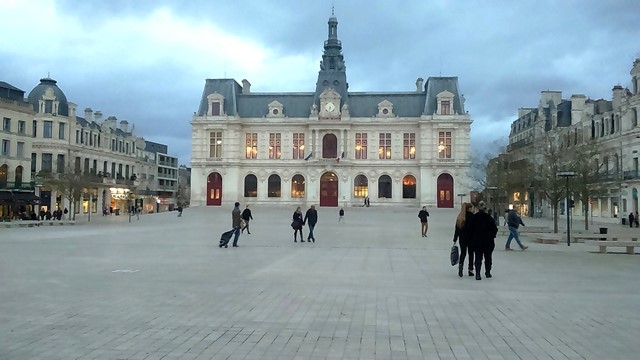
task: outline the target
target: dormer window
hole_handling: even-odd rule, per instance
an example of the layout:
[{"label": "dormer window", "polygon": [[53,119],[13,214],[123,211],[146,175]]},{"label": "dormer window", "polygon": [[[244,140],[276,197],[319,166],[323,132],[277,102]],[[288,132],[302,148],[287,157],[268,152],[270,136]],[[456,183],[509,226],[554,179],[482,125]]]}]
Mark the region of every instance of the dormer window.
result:
[{"label": "dormer window", "polygon": [[452,102],[453,104],[454,94],[450,92],[445,90],[437,95],[437,115],[450,115],[454,114],[451,108]]},{"label": "dormer window", "polygon": [[284,111],[283,106],[280,102],[276,101],[271,101],[268,105],[267,117],[284,117]]},{"label": "dormer window", "polygon": [[224,115],[224,97],[220,94],[215,92],[207,96],[209,107],[206,115],[213,116],[219,116]]},{"label": "dormer window", "polygon": [[384,100],[378,104],[378,112],[377,116],[380,117],[392,117],[396,115],[393,112],[393,104],[387,100]]}]

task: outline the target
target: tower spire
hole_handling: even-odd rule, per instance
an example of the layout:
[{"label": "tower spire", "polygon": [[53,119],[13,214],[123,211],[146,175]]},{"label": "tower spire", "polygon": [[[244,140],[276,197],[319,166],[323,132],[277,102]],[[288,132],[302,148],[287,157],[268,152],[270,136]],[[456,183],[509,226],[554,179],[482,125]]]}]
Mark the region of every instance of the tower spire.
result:
[{"label": "tower spire", "polygon": [[320,65],[320,69],[316,86],[316,100],[322,92],[328,88],[332,88],[339,93],[343,104],[347,102],[347,91],[348,85],[346,79],[346,67],[342,51],[342,46],[341,42],[338,38],[337,31],[338,21],[334,14],[334,10],[332,5],[332,15],[328,21],[328,33],[327,40],[324,41],[324,49]]}]

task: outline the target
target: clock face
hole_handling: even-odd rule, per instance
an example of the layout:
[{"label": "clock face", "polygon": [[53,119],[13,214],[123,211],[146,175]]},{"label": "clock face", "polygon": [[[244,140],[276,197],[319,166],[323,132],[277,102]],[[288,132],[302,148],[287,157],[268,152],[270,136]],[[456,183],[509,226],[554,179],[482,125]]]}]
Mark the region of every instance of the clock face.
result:
[{"label": "clock face", "polygon": [[335,108],[335,106],[332,102],[328,102],[325,106],[325,110],[328,112],[332,112]]}]

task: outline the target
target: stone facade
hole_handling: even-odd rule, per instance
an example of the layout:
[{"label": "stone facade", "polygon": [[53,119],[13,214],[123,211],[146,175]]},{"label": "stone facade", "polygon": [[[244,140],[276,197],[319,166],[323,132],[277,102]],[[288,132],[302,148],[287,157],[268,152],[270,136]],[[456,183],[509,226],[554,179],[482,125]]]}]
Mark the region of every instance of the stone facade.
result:
[{"label": "stone facade", "polygon": [[[543,137],[547,134],[566,138],[563,143],[568,152],[574,144],[587,140],[596,140],[599,152],[598,158],[593,161],[598,166],[601,178],[608,193],[590,201],[590,214],[602,221],[618,222],[620,217],[626,217],[630,211],[638,211],[638,192],[640,185],[639,153],[640,149],[640,125],[637,120],[640,109],[640,59],[636,59],[630,72],[632,89],[626,89],[619,85],[613,87],[611,100],[600,99],[596,100],[588,99],[584,94],[574,94],[568,99],[562,99],[562,93],[558,91],[543,91],[537,108],[519,108],[519,118],[512,123],[508,148],[509,162],[513,163],[524,159],[538,164],[542,156]],[[527,198],[514,204],[513,193],[509,196],[511,204],[517,206],[522,213],[531,216],[550,216],[550,206],[542,194],[531,188]],[[576,199],[574,216],[578,218],[584,215],[581,211],[583,205]],[[561,207],[566,207],[563,200]]]},{"label": "stone facade", "polygon": [[389,205],[454,207],[458,194],[469,194],[469,154],[471,117],[464,109],[464,99],[458,90],[457,77],[431,77],[425,82],[420,77],[416,83],[416,90],[407,92],[359,93],[349,92],[346,80],[346,68],[337,34],[337,19],[331,16],[315,92],[285,93],[253,93],[249,81],[243,80],[241,85],[232,79],[207,79],[198,111],[191,120],[192,130],[191,206],[232,204],[236,201],[267,204],[318,204],[322,206],[360,206],[368,196],[372,205]]}]

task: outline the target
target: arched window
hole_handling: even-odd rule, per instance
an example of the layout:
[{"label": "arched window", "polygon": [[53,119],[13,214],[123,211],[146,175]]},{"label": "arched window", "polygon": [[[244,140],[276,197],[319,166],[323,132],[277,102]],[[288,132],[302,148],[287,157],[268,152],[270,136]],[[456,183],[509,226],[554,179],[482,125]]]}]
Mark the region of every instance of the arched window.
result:
[{"label": "arched window", "polygon": [[403,198],[411,198],[415,199],[416,197],[416,180],[414,176],[412,175],[406,175],[403,179]]},{"label": "arched window", "polygon": [[273,174],[269,176],[268,181],[268,197],[281,197],[281,180],[279,176],[275,174]]},{"label": "arched window", "polygon": [[379,177],[378,182],[378,198],[392,198],[392,182],[390,176],[387,175],[383,175]]},{"label": "arched window", "polygon": [[337,139],[335,135],[333,134],[327,134],[323,137],[322,146],[322,157],[325,158],[337,158]]},{"label": "arched window", "polygon": [[360,198],[364,198],[368,196],[368,180],[366,176],[364,175],[358,175],[355,177],[354,184],[354,197]]},{"label": "arched window", "polygon": [[18,188],[22,187],[23,171],[23,167],[21,166],[17,166],[15,172],[15,187]]},{"label": "arched window", "polygon": [[293,176],[291,186],[291,197],[294,198],[304,198],[305,196],[305,179],[302,175],[298,174],[297,174]]},{"label": "arched window", "polygon": [[252,174],[249,174],[245,177],[244,182],[244,196],[247,197],[257,197],[257,180],[256,176]]},{"label": "arched window", "polygon": [[7,184],[8,168],[9,167],[5,164],[1,166],[0,167],[0,188],[6,188]]}]

